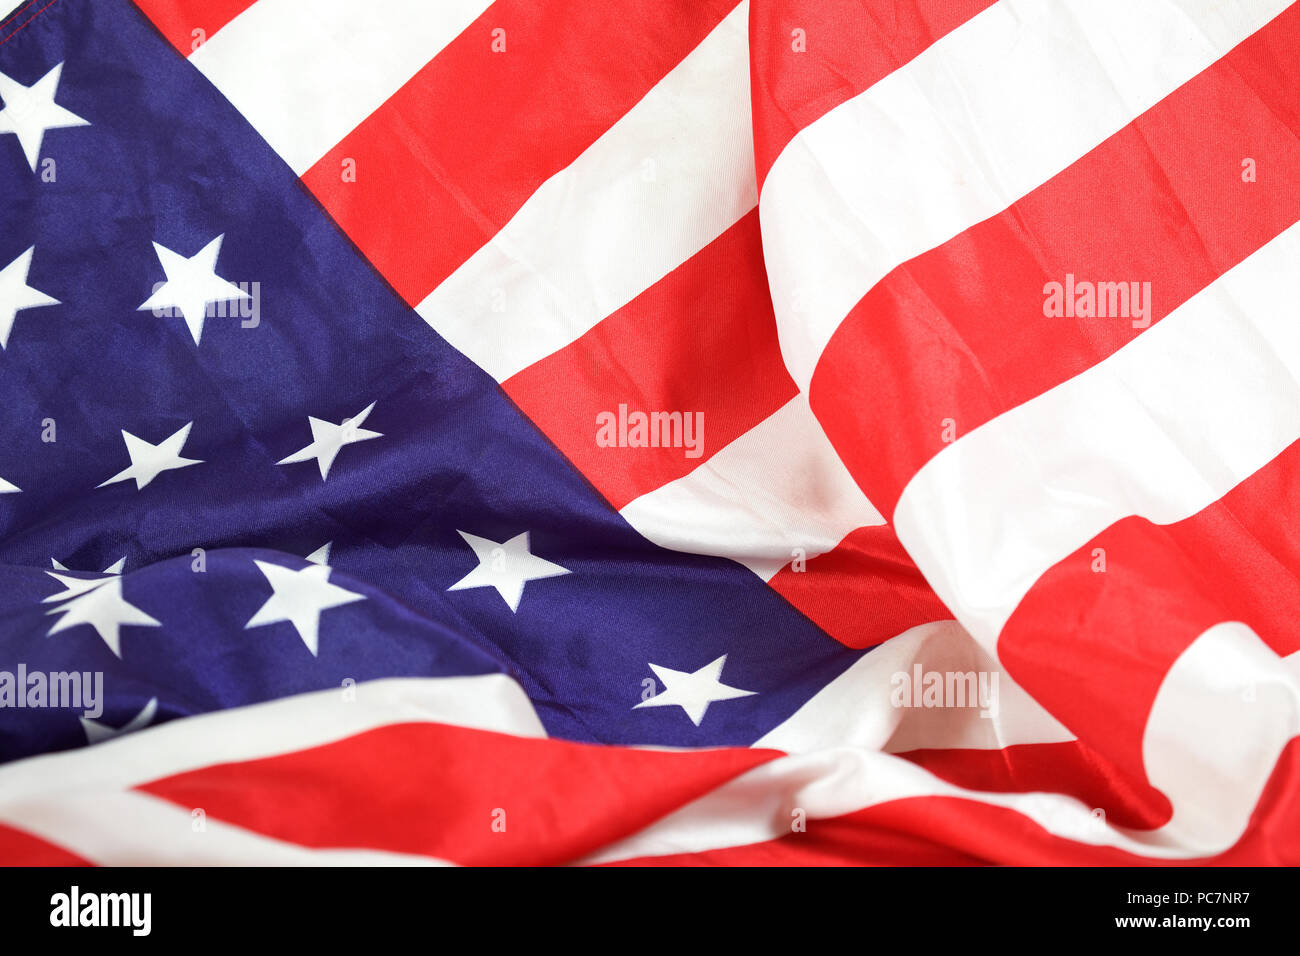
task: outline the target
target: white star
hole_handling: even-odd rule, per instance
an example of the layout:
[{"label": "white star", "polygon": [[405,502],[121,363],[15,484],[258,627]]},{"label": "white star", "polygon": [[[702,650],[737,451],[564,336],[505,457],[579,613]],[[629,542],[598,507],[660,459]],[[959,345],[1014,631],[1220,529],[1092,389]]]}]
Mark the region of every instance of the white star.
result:
[{"label": "white star", "polygon": [[525,585],[529,581],[557,576],[570,573],[568,569],[533,555],[530,551],[528,532],[524,532],[502,543],[464,532],[457,531],[473,550],[480,564],[464,577],[449,587],[448,591],[490,586],[495,588],[513,612],[517,611]]},{"label": "white star", "polygon": [[329,563],[332,541],[326,543],[322,546],[306,556],[305,560],[312,563],[320,565],[328,565]]},{"label": "white star", "polygon": [[[125,558],[123,557],[108,567],[96,577],[83,578],[50,572],[45,572],[63,584],[66,590],[42,599],[44,603],[57,602],[77,596],[99,587],[107,577],[119,576],[124,566]],[[56,560],[51,558],[53,567],[58,571],[69,572],[68,568]],[[94,572],[84,572],[90,575]]]},{"label": "white star", "polygon": [[0,111],[0,133],[13,133],[17,135],[20,145],[31,168],[35,172],[44,133],[50,129],[90,125],[88,121],[59,106],[55,101],[62,66],[61,62],[29,88],[0,72],[0,97],[4,102],[4,109]]},{"label": "white star", "polygon": [[155,241],[153,245],[167,279],[137,310],[160,310],[176,308],[182,313],[196,345],[199,344],[208,304],[251,297],[247,292],[215,274],[216,262],[224,235],[219,235],[192,257],[187,258],[174,252]]},{"label": "white star", "polygon": [[317,656],[320,615],[323,611],[357,601],[366,597],[328,582],[331,569],[327,566],[314,564],[299,571],[259,560],[255,562],[273,588],[273,594],[247,623],[245,629],[286,621],[291,622],[312,655]]},{"label": "white star", "polygon": [[[124,567],[125,557],[122,557],[101,572],[106,575],[113,574],[120,574]],[[51,565],[58,571],[68,571],[71,570],[56,559],[51,558]]]},{"label": "white star", "polygon": [[635,705],[633,709],[644,707],[680,706],[695,725],[699,727],[710,703],[753,695],[757,692],[737,689],[721,683],[720,678],[727,656],[725,654],[691,674],[651,663],[649,666],[664,685],[665,691]]},{"label": "white star", "polygon": [[339,425],[309,416],[309,422],[313,439],[309,445],[276,463],[281,465],[317,459],[322,480],[326,479],[331,466],[344,445],[380,437],[382,434],[359,427],[377,404],[373,402],[356,416],[344,419]]},{"label": "white star", "polygon": [[92,625],[116,657],[121,657],[120,627],[124,625],[145,626],[161,626],[159,622],[124,599],[122,589],[122,577],[112,574],[96,579],[74,578],[52,572],[45,572],[65,585],[65,591],[45,598],[44,603],[67,600],[63,606],[52,609],[46,613],[64,615],[49,631],[48,636],[85,623]]},{"label": "white star", "polygon": [[0,479],[0,494],[13,493],[17,493],[22,490],[17,486],[1,478]]},{"label": "white star", "polygon": [[126,724],[119,728],[115,728],[94,719],[84,717],[79,718],[87,739],[88,744],[93,744],[142,729],[150,724],[156,714],[158,698],[154,697],[142,708],[140,712]]},{"label": "white star", "polygon": [[114,483],[134,479],[137,485],[137,490],[141,490],[163,471],[183,468],[203,461],[181,457],[180,453],[186,441],[193,422],[191,422],[155,446],[122,429],[122,434],[131,462],[130,466],[96,487],[101,488]]},{"label": "white star", "polygon": [[0,349],[5,348],[18,312],[26,309],[58,304],[58,300],[27,285],[27,278],[34,251],[34,246],[27,250],[0,271]]}]

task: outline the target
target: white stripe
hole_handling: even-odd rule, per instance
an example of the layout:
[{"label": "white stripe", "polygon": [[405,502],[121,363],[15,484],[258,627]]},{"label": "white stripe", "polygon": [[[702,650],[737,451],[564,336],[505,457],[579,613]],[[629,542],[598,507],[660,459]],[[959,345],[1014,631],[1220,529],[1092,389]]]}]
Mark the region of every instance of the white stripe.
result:
[{"label": "white stripe", "polygon": [[[801,836],[790,828],[795,809],[807,814],[809,834],[817,834],[816,820],[838,817],[895,800],[935,796],[957,797],[1018,811],[1054,835],[1087,844],[1112,847],[1155,859],[1186,859],[1219,854],[1239,841],[1286,744],[1300,732],[1300,670],[1296,655],[1281,660],[1245,625],[1229,621],[1208,630],[1175,662],[1159,691],[1146,727],[1144,754],[1150,781],[1170,798],[1174,814],[1166,825],[1149,831],[1110,826],[1081,802],[1061,794],[976,791],[950,784],[905,759],[865,748],[840,747],[780,758],[754,769],[626,839],[585,858],[587,864],[649,856],[697,852]],[[955,849],[966,849],[958,834]]]},{"label": "white stripe", "polygon": [[347,699],[342,687],[176,720],[88,747],[19,760],[0,767],[0,821],[26,799],[55,793],[72,781],[85,788],[106,791],[125,789],[168,776],[222,763],[253,760],[323,745],[392,723],[435,722],[530,737],[546,736],[529,700],[517,683],[502,674],[472,677],[384,679],[356,684],[354,699]]},{"label": "white stripe", "polygon": [[570,343],[687,260],[753,208],[756,200],[749,94],[746,2],[742,2],[704,41],[580,157],[541,186],[510,222],[417,307],[419,314],[448,341],[500,381]]},{"label": "white stripe", "polygon": [[1051,178],[1205,68],[1284,9],[1290,0],[1162,0],[1148,3],[1131,0],[1001,0],[934,44],[914,60],[802,130],[778,157],[765,183],[760,205],[765,251],[784,357],[795,381],[806,391],[821,353],[838,325],[865,293],[895,267],[992,216]]},{"label": "white stripe", "polygon": [[278,840],[209,817],[203,820],[202,829],[197,831],[191,810],[142,792],[87,791],[80,788],[50,792],[37,799],[4,807],[4,820],[96,864],[111,866],[351,866],[452,865],[436,858],[375,850],[345,849],[316,849]]},{"label": "white stripe", "polygon": [[[1169,796],[1175,812],[1168,824],[1152,832],[1100,826],[1088,807],[1066,796],[1040,793],[1003,794],[969,790],[948,784],[911,763],[865,746],[841,745],[780,759],[749,772],[630,837],[583,861],[588,863],[667,853],[692,852],[759,842],[787,835],[792,808],[800,808],[813,820],[836,817],[888,801],[923,796],[954,796],[1018,810],[1055,835],[1097,845],[1108,845],[1155,858],[1185,858],[1212,855],[1232,846],[1241,836],[1284,747],[1300,730],[1300,653],[1281,660],[1245,625],[1231,621],[1209,629],[1174,663],[1153,704],[1144,741],[1144,757],[1151,782]],[[194,832],[190,810],[145,794],[116,792],[132,774],[82,773],[67,763],[62,774],[46,774],[41,787],[16,792],[5,778],[0,818],[95,862],[114,864],[194,864],[437,863],[441,861],[368,850],[308,850],[208,818],[203,831]],[[93,748],[102,755],[129,756],[121,744]],[[137,740],[158,741],[166,726],[134,735]],[[45,757],[9,766],[30,769]],[[232,730],[248,734],[260,720]],[[278,714],[306,718],[325,712],[316,707],[313,714]],[[245,746],[250,760],[263,749]]]},{"label": "white stripe", "polygon": [[956,440],[920,469],[902,492],[894,517],[897,534],[937,594],[979,641],[991,648],[1014,608],[1043,573],[1117,521],[1136,514],[1160,525],[1182,520],[1208,506],[1267,463],[1300,436],[1300,333],[1295,294],[1295,263],[1300,260],[1300,227],[1297,223],[1134,340],[1092,368]]},{"label": "white stripe", "polygon": [[[486,0],[376,0],[360,5],[344,0],[256,0],[188,58],[230,100],[296,173],[301,175],[369,116],[463,31],[490,5]],[[481,40],[486,45],[491,39],[486,33]]]},{"label": "white stripe", "polygon": [[793,559],[797,548],[808,558],[830,550],[855,528],[884,524],[884,519],[862,492],[833,449],[802,394],[698,466],[692,472],[630,502],[620,512],[645,538],[671,550],[730,557],[768,580]]},{"label": "white stripe", "polygon": [[[845,746],[896,753],[925,749],[1000,749],[1019,744],[1062,742],[1076,738],[1022,689],[955,621],[939,621],[914,627],[872,650],[798,709],[792,716],[752,745],[756,747],[795,753]],[[895,689],[904,686],[897,675],[905,675],[911,687],[919,664],[922,673],[983,675],[991,692],[986,717],[981,703],[972,695],[967,706],[895,706]],[[915,699],[905,695],[901,699],[910,703]]]}]

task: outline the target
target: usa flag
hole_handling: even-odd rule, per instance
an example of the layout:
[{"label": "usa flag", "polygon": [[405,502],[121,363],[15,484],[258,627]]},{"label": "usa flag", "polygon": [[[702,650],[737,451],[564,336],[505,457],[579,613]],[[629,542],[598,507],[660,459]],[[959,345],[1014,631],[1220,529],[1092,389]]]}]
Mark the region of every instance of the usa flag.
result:
[{"label": "usa flag", "polygon": [[1281,0],[170,0],[30,0],[0,22],[0,862],[23,864],[1263,864],[1300,862],[1300,328],[1300,7]]}]

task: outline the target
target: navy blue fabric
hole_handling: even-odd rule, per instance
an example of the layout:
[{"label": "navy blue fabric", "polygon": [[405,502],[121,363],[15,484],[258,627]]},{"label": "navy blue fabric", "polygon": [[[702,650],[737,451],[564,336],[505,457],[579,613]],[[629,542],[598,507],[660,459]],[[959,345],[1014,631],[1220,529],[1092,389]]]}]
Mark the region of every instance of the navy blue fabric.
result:
[{"label": "navy blue fabric", "polygon": [[[40,156],[56,160],[54,183],[31,171],[13,134],[0,137],[0,268],[35,244],[28,283],[62,304],[19,312],[0,364],[0,475],[23,490],[0,497],[0,669],[104,671],[108,701],[103,722],[121,726],[156,696],[159,721],[377,677],[508,672],[522,683],[551,734],[579,740],[676,745],[749,744],[783,719],[859,656],[833,641],[745,569],[731,562],[667,552],[646,542],[615,513],[483,372],[444,342],[387,286],[244,119],[124,0],[61,0],[0,48],[0,71],[28,86],[63,62],[57,102],[93,125],[47,131]],[[260,326],[244,329],[236,317],[208,317],[198,347],[179,316],[160,318],[137,308],[164,277],[152,241],[188,257],[224,233],[217,272],[232,282],[260,282]],[[163,626],[123,628],[120,660],[88,624],[53,634],[44,598],[64,588],[46,573],[52,557],[79,571],[99,571],[125,555],[124,597]],[[288,622],[244,629],[272,592],[254,558],[301,569],[306,554],[332,540],[331,581],[367,599],[323,612],[316,658]],[[446,591],[478,564],[456,529],[500,541],[530,530],[532,551],[572,573],[528,584],[516,614],[493,588]],[[638,709],[650,662],[690,672],[727,653],[723,682],[758,694],[713,704],[698,729],[678,706]],[[75,711],[0,709],[0,759],[86,743]],[[165,472],[141,491],[131,481],[95,488],[128,465],[121,429],[155,443],[194,421],[183,454],[204,464]],[[314,463],[275,464],[309,443],[308,415],[338,423],[376,402],[365,426],[384,437],[344,447],[325,482]],[[206,571],[191,570],[194,548],[206,549]],[[57,441],[41,441],[44,420],[55,420]]]}]

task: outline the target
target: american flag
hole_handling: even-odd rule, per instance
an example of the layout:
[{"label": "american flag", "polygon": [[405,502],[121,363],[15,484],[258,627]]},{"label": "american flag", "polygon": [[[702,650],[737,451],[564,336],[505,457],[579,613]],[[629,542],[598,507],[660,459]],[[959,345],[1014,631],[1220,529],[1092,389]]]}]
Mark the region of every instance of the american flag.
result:
[{"label": "american flag", "polygon": [[0,23],[0,861],[30,864],[1115,864],[1300,862],[1295,738],[1300,725],[1300,4],[1259,0],[31,0]]}]

